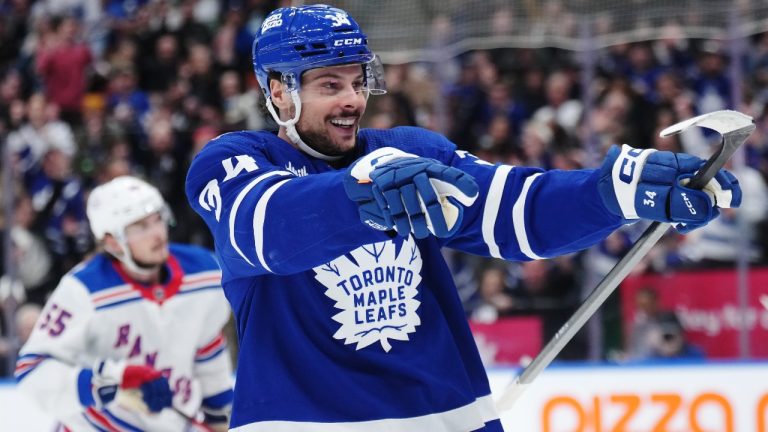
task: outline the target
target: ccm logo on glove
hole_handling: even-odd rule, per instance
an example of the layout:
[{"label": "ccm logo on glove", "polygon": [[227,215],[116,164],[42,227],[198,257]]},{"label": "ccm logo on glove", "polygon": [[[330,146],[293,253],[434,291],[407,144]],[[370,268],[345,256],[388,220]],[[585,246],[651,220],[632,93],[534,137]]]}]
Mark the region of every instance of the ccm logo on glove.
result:
[{"label": "ccm logo on glove", "polygon": [[643,149],[638,149],[630,148],[630,150],[626,152],[625,156],[622,160],[619,172],[619,179],[623,182],[627,184],[631,184],[634,177],[635,169],[637,165],[637,157],[643,153]]}]

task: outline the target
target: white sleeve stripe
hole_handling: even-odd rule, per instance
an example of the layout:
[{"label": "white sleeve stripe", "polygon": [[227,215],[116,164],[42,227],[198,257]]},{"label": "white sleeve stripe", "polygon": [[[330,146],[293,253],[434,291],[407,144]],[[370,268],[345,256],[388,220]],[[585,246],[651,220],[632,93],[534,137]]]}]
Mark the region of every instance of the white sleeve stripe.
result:
[{"label": "white sleeve stripe", "polygon": [[494,230],[497,219],[506,180],[513,167],[508,165],[502,165],[497,168],[487,193],[482,222],[482,233],[484,241],[488,247],[490,255],[495,258],[502,258],[499,247],[495,240]]},{"label": "white sleeve stripe", "polygon": [[387,431],[476,430],[484,427],[487,422],[499,419],[492,396],[488,395],[479,398],[468,404],[451,410],[413,417],[399,418],[388,418],[364,421],[340,422],[315,422],[305,421],[271,420],[259,421],[243,425],[230,429],[230,432],[324,432],[329,430],[350,432]]},{"label": "white sleeve stripe", "polygon": [[521,252],[531,259],[541,259],[543,258],[534,253],[528,241],[528,239],[525,224],[525,204],[528,192],[532,183],[542,173],[538,173],[526,178],[523,187],[519,196],[513,207],[512,215],[514,230]]},{"label": "white sleeve stripe", "polygon": [[261,175],[253,180],[240,191],[232,207],[229,218],[229,230],[230,242],[237,253],[247,262],[252,266],[255,266],[241,250],[237,244],[235,236],[235,223],[239,207],[246,196],[256,185],[265,179],[276,175],[290,174],[283,171],[272,171]]},{"label": "white sleeve stripe", "polygon": [[286,179],[277,183],[265,191],[259,200],[255,208],[253,223],[253,228],[256,254],[262,267],[271,273],[273,273],[265,261],[263,253],[264,225],[267,203],[276,190],[290,179]]},{"label": "white sleeve stripe", "polygon": [[[629,152],[638,150],[624,144],[618,157],[612,168],[612,180],[617,201],[622,211],[624,218],[629,219],[639,219],[635,207],[635,198],[639,181],[641,177],[641,173],[648,157],[657,150],[653,149],[642,150],[638,155],[630,155]],[[627,176],[631,177],[631,182],[627,184],[622,177],[626,178]]]}]

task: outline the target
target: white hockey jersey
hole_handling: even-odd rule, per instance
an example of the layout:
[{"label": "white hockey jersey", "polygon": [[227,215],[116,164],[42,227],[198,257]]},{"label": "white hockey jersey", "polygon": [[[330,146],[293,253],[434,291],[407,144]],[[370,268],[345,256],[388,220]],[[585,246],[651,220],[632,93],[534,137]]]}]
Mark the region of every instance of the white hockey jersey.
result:
[{"label": "white hockey jersey", "polygon": [[164,285],[142,286],[131,280],[114,260],[104,254],[99,254],[75,268],[63,278],[47,303],[31,337],[22,349],[15,372],[21,390],[33,396],[43,408],[73,431],[182,431],[188,426],[185,418],[169,408],[152,415],[142,415],[122,407],[114,401],[101,409],[81,403],[90,398],[90,381],[82,378],[97,361],[108,359],[125,360],[130,364],[147,364],[162,372],[168,379],[174,395],[172,406],[193,417],[203,404],[213,408],[230,403],[232,392],[232,367],[222,330],[230,315],[230,310],[221,288],[221,272],[214,257],[207,251],[197,247],[171,244],[168,264],[168,279]]}]

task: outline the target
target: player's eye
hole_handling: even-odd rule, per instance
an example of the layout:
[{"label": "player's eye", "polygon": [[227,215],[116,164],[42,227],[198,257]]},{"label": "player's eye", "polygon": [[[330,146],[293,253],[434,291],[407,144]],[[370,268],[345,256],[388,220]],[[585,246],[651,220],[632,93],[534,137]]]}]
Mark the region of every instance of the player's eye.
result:
[{"label": "player's eye", "polygon": [[341,86],[339,82],[337,81],[326,81],[321,84],[321,88],[326,91],[330,92],[334,92],[340,90]]}]

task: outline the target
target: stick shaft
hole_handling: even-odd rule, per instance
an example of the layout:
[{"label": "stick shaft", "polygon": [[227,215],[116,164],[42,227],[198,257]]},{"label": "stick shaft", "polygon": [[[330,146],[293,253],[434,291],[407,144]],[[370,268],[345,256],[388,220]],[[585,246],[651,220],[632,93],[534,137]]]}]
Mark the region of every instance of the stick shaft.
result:
[{"label": "stick shaft", "polygon": [[[547,367],[604,302],[635,266],[650,250],[664,234],[670,225],[669,223],[653,222],[644,232],[630,250],[608,273],[574,313],[519,376],[507,387],[497,402],[497,407],[500,412],[509,410],[526,387]],[[707,160],[691,181],[689,188],[702,189],[716,174],[755,128],[753,124],[723,135],[723,146]]]}]

